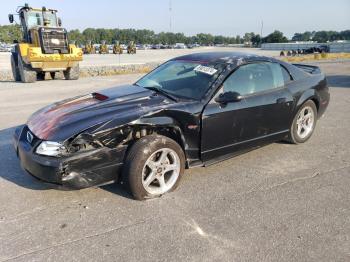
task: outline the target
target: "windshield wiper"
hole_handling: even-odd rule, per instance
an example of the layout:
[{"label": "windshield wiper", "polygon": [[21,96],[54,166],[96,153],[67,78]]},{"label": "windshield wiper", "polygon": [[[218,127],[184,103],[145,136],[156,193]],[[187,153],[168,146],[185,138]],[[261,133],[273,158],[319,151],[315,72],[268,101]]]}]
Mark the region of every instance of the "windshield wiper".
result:
[{"label": "windshield wiper", "polygon": [[165,96],[175,101],[176,102],[178,102],[178,99],[174,96],[170,94],[164,90],[155,86],[150,86],[148,87],[143,87],[143,88],[154,91],[158,93],[160,93]]}]

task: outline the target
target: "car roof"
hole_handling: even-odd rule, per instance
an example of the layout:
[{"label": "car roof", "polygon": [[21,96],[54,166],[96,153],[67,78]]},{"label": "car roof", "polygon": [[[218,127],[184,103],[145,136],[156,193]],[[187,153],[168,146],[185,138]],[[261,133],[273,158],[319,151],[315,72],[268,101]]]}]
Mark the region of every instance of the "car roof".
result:
[{"label": "car roof", "polygon": [[223,52],[205,52],[195,53],[178,57],[177,57],[171,60],[195,61],[202,62],[215,63],[219,63],[236,64],[238,60],[243,60],[247,59],[252,60],[256,59],[257,60],[266,59],[270,60],[271,58],[266,57],[248,53],[240,52],[232,52],[227,51]]}]

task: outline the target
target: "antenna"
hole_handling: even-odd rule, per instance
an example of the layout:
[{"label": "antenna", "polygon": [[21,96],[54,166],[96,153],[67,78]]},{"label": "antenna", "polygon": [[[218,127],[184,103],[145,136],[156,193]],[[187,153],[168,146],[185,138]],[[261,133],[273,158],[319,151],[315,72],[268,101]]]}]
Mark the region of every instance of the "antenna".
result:
[{"label": "antenna", "polygon": [[169,9],[170,21],[169,19],[170,32],[172,32],[172,0],[169,0]]}]

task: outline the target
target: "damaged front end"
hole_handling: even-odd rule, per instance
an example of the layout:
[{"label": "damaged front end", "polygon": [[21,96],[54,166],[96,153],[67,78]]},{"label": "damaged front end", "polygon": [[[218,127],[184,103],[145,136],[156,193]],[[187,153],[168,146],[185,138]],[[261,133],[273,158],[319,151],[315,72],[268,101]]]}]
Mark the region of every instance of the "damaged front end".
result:
[{"label": "damaged front end", "polygon": [[79,189],[111,183],[119,180],[127,148],[140,138],[155,133],[161,134],[166,133],[176,139],[177,134],[175,129],[164,127],[157,127],[150,125],[145,125],[135,126],[127,124],[121,127],[113,128],[90,134],[87,130],[61,143],[42,140],[34,135],[27,125],[22,126],[17,129],[14,136],[14,146],[22,166],[29,174],[46,182],[52,183],[75,189]]},{"label": "damaged front end", "polygon": [[43,141],[35,136],[26,125],[17,129],[14,136],[14,146],[23,168],[32,175],[44,181],[61,185],[71,188],[78,189],[104,184],[118,180],[118,175],[122,166],[125,153],[127,146],[122,144],[110,147],[99,140],[100,139],[89,134],[83,133],[72,139],[68,140],[61,144],[55,142]]}]

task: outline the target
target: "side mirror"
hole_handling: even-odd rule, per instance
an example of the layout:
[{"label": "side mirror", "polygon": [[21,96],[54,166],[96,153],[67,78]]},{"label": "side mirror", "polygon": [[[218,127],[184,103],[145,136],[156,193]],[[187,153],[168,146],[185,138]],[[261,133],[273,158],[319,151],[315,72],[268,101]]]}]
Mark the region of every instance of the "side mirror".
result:
[{"label": "side mirror", "polygon": [[226,104],[230,102],[237,102],[242,100],[242,96],[239,93],[230,91],[229,92],[225,92],[221,94],[217,97],[215,98],[215,102],[219,103],[220,104]]},{"label": "side mirror", "polygon": [[62,26],[62,22],[61,18],[58,17],[57,21],[58,19],[58,24],[60,28]]},{"label": "side mirror", "polygon": [[11,23],[12,24],[14,22],[14,18],[13,14],[9,14],[8,16],[10,24]]}]

